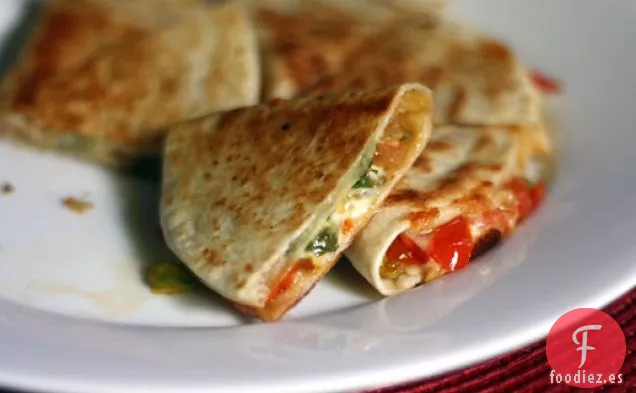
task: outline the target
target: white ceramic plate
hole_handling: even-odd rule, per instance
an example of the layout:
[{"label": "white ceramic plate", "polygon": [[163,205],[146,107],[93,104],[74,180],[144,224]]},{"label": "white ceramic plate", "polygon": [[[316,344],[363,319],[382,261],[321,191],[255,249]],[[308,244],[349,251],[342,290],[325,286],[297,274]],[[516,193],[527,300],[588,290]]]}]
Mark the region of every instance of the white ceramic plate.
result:
[{"label": "white ceramic plate", "polygon": [[[180,298],[153,297],[142,283],[141,272],[147,264],[172,259],[157,234],[156,184],[117,177],[98,168],[0,143],[0,183],[7,180],[15,186],[15,193],[0,200],[0,384],[37,390],[72,392],[207,392],[212,391],[292,393],[342,391],[395,383],[436,375],[513,349],[543,336],[562,313],[580,306],[601,307],[636,284],[636,170],[636,112],[634,103],[636,59],[636,3],[629,0],[582,1],[578,0],[455,0],[455,8],[464,18],[514,44],[527,63],[563,81],[567,93],[551,101],[560,149],[556,182],[542,211],[504,245],[461,272],[393,299],[379,300],[347,266],[341,265],[283,323],[243,325],[243,321],[213,294],[203,292]],[[87,196],[95,205],[95,211],[80,217],[61,207],[60,200],[67,196]],[[6,32],[18,18],[24,2],[4,0],[0,4],[0,28]]]}]

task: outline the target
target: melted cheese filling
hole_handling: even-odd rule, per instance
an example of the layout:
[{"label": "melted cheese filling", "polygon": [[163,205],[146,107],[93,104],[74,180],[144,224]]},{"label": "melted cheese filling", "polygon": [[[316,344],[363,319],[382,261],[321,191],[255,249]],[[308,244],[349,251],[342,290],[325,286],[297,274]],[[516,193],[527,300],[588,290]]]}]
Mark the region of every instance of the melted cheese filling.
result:
[{"label": "melted cheese filling", "polygon": [[[448,273],[441,265],[431,258],[419,265],[407,265],[389,262],[386,258],[380,268],[380,276],[388,287],[403,290],[412,288],[423,283],[427,283]],[[499,218],[495,220],[486,220],[483,214],[475,214],[468,217],[468,226],[473,243],[476,244],[492,230],[497,230],[504,235],[510,233],[515,227],[519,219],[519,215],[515,207],[516,197],[509,189],[501,188],[494,197],[499,208],[495,209],[499,214]],[[430,244],[432,229],[424,233],[417,233],[411,230],[406,231],[404,235],[408,236],[420,250],[428,250]]]},{"label": "melted cheese filling", "polygon": [[[336,239],[337,247],[341,244],[342,237],[347,235],[349,225],[355,226],[357,220],[365,216],[378,197],[380,189],[386,178],[382,169],[373,165],[370,170],[363,176],[368,176],[372,182],[372,186],[363,188],[352,188],[339,205],[328,217],[320,227],[325,231],[330,231]],[[322,255],[317,255],[313,250],[303,247],[303,251],[298,255],[298,259],[313,259],[316,264],[320,265],[321,260],[330,259],[331,255],[333,251],[327,252]]]},{"label": "melted cheese filling", "polygon": [[383,133],[377,133],[360,159],[357,166],[342,179],[338,190],[317,212],[310,226],[293,241],[285,254],[284,270],[274,275],[280,278],[275,283],[270,295],[270,302],[291,287],[300,273],[309,275],[315,268],[321,273],[325,265],[333,261],[335,253],[341,252],[346,241],[350,240],[352,231],[359,227],[363,219],[385,189],[386,182],[392,180],[394,172],[402,167],[403,160],[417,144],[413,139],[426,123],[430,107],[430,100],[418,90],[405,92],[400,103],[387,123]]}]

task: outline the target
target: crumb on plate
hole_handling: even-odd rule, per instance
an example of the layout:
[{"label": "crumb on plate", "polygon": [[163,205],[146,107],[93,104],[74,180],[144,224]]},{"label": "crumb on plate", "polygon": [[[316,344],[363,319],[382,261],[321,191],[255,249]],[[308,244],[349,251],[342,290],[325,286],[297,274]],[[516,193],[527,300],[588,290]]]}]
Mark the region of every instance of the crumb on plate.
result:
[{"label": "crumb on plate", "polygon": [[91,202],[83,200],[78,199],[73,197],[66,197],[62,202],[64,206],[74,212],[79,214],[83,214],[88,212],[94,208],[94,206]]},{"label": "crumb on plate", "polygon": [[7,195],[12,194],[15,190],[14,186],[12,184],[8,183],[4,183],[2,186],[1,190],[2,194]]}]

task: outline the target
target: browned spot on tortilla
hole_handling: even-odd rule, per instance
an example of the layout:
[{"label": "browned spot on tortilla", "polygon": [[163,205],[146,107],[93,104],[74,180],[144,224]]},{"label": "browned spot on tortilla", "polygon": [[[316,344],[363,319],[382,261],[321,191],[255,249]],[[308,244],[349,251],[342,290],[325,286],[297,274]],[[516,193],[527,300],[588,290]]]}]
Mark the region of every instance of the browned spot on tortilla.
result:
[{"label": "browned spot on tortilla", "polygon": [[[228,201],[226,197],[220,197],[215,203],[216,206],[226,206],[228,203]],[[218,222],[217,224],[215,220],[215,227],[218,226]]]},{"label": "browned spot on tortilla", "polygon": [[493,202],[489,195],[491,193],[487,190],[477,188],[467,195],[453,201],[453,205],[460,210],[469,215],[474,214],[480,215],[487,211],[493,207]]},{"label": "browned spot on tortilla", "polygon": [[427,156],[423,155],[419,157],[418,157],[413,166],[413,168],[419,169],[422,171],[427,172],[431,172],[432,170],[432,165],[430,160]]},{"label": "browned spot on tortilla", "polygon": [[248,282],[244,279],[240,280],[236,283],[236,289],[241,289],[245,287],[247,283]]},{"label": "browned spot on tortilla", "polygon": [[207,183],[208,182],[212,180],[212,176],[209,172],[205,172],[207,173],[204,173],[204,179]]},{"label": "browned spot on tortilla", "polygon": [[415,212],[411,213],[407,215],[407,220],[409,220],[414,226],[419,227],[423,227],[428,226],[438,217],[440,213],[439,209],[435,208],[430,208],[423,211]]},{"label": "browned spot on tortilla", "polygon": [[464,204],[473,204],[477,205],[481,207],[487,204],[488,204],[489,200],[485,195],[477,191],[476,191],[459,200]]},{"label": "browned spot on tortilla", "polygon": [[497,172],[502,170],[503,168],[501,164],[491,163],[493,164],[484,164],[480,166],[481,169],[491,171]]},{"label": "browned spot on tortilla", "polygon": [[441,140],[437,140],[439,141],[431,141],[427,144],[426,149],[426,151],[431,152],[440,152],[448,150],[453,148],[453,146],[447,141]]},{"label": "browned spot on tortilla", "polygon": [[160,90],[161,94],[168,96],[169,95],[175,94],[178,90],[179,86],[179,82],[177,78],[175,77],[162,81],[160,86]]},{"label": "browned spot on tortilla", "polygon": [[225,263],[224,262],[220,257],[219,259],[217,252],[206,247],[201,251],[201,255],[202,257],[208,265],[213,266],[221,266]]},{"label": "browned spot on tortilla", "polygon": [[494,185],[492,182],[488,181],[483,181],[477,185],[472,191],[473,194],[487,195],[491,195],[492,193],[492,189]]},{"label": "browned spot on tortilla", "polygon": [[245,264],[244,271],[247,273],[252,273],[254,272],[254,268],[252,264],[247,264],[246,266]]},{"label": "browned spot on tortilla", "polygon": [[448,175],[446,178],[442,179],[437,188],[437,191],[432,192],[435,194],[439,193],[442,189],[448,192],[454,187],[461,184],[462,179],[463,175],[462,172],[456,172]]},{"label": "browned spot on tortilla", "polygon": [[282,103],[284,100],[280,98],[274,98],[270,100],[269,100],[267,104],[273,107],[274,106],[276,106]]},{"label": "browned spot on tortilla", "polygon": [[467,178],[474,176],[475,172],[484,170],[489,171],[502,171],[502,165],[497,163],[487,163],[469,162],[456,169],[453,175],[456,179],[460,179]]},{"label": "browned spot on tortilla", "polygon": [[454,119],[458,117],[463,109],[466,108],[468,95],[465,89],[461,87],[458,87],[452,103],[449,108],[448,117],[450,119]]},{"label": "browned spot on tortilla", "polygon": [[172,151],[169,156],[169,160],[171,161],[172,165],[179,165],[180,161],[182,160],[182,156],[181,152],[177,151]]},{"label": "browned spot on tortilla", "polygon": [[475,153],[481,152],[483,151],[487,151],[491,149],[496,145],[494,140],[491,135],[486,134],[482,134],[482,135],[479,139],[475,147]]},{"label": "browned spot on tortilla", "polygon": [[504,62],[508,62],[512,61],[512,55],[510,51],[506,46],[499,42],[490,40],[485,40],[481,45],[481,51],[485,57],[495,59]]},{"label": "browned spot on tortilla", "polygon": [[443,76],[443,68],[436,66],[435,67],[431,67],[427,69],[422,73],[420,82],[432,88],[436,87],[440,82]]},{"label": "browned spot on tortilla", "polygon": [[408,202],[422,202],[426,200],[429,196],[429,194],[420,192],[415,190],[405,190],[403,191],[399,191],[394,193],[388,197],[385,203],[388,206]]}]

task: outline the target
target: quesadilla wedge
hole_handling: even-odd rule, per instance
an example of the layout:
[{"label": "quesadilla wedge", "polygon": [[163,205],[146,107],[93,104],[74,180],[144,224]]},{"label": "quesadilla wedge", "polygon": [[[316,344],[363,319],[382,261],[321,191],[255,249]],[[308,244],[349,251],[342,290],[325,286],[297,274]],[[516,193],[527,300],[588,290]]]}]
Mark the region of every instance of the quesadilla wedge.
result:
[{"label": "quesadilla wedge", "polygon": [[538,126],[502,127],[468,127],[446,126],[434,129],[427,147],[406,175],[401,180],[365,229],[359,234],[346,254],[356,269],[384,296],[394,295],[466,266],[470,260],[484,252],[504,237],[510,235],[521,221],[525,220],[541,201],[545,187],[542,180],[548,166],[551,148]]},{"label": "quesadilla wedge", "polygon": [[2,85],[3,97],[12,92],[21,96],[20,99],[26,101],[33,95],[40,83],[60,73],[80,64],[88,58],[111,45],[136,39],[153,32],[173,26],[198,13],[209,9],[204,0],[49,0],[43,3],[38,16],[38,20],[18,63],[13,68]]},{"label": "quesadilla wedge", "polygon": [[[222,6],[194,5],[194,1],[94,1],[82,0],[77,10],[74,1],[53,2],[52,10],[44,15],[39,29],[28,47],[22,60],[4,82],[2,102],[4,111],[1,132],[13,139],[44,148],[57,150],[107,165],[124,166],[134,157],[146,154],[158,154],[162,137],[160,130],[174,123],[215,111],[255,104],[258,100],[260,82],[256,38],[247,13],[240,5],[232,4]],[[57,45],[61,50],[51,50],[49,45]],[[93,23],[104,28],[86,26]],[[179,13],[177,4],[184,8]]]},{"label": "quesadilla wedge", "polygon": [[[431,0],[418,1],[404,0],[363,0],[351,1],[329,0],[252,0],[248,2],[253,12],[260,38],[263,65],[264,99],[292,98],[330,75],[341,72],[345,66],[345,62],[372,36],[396,20],[407,15],[425,18],[438,13],[442,7],[443,1]],[[409,83],[407,79],[398,83]],[[392,84],[373,87],[381,88]]]},{"label": "quesadilla wedge", "polygon": [[[94,54],[107,47],[118,42],[133,40],[169,24],[178,18],[168,17],[164,11],[175,1],[163,0],[133,0],[124,2],[113,0],[50,0],[42,4],[37,16],[37,21],[19,61],[4,79],[2,86],[2,101],[7,100],[11,95],[16,100],[23,102],[29,101],[42,82],[81,63]],[[148,14],[149,5],[157,6],[160,11]],[[146,15],[141,12],[145,7]],[[170,11],[177,10],[173,6]]]},{"label": "quesadilla wedge", "polygon": [[169,132],[166,140],[161,218],[164,235],[171,249],[205,284],[226,298],[242,311],[268,321],[277,320],[304,297],[329,270],[399,179],[413,163],[423,148],[430,131],[431,98],[428,89],[415,83],[381,90],[351,92],[343,95],[316,96],[287,101],[279,101],[202,118],[176,127]]},{"label": "quesadilla wedge", "polygon": [[369,20],[364,13],[341,13],[329,16],[339,22],[334,24],[337,28],[320,29],[327,24],[316,14],[297,12],[278,14],[268,11],[259,20],[261,36],[265,36],[265,68],[264,81],[267,98],[342,91],[354,88],[375,88],[410,82],[419,82],[434,90],[434,124],[491,125],[534,124],[540,122],[540,98],[526,70],[507,46],[500,42],[440,17],[432,12],[388,12],[392,17]]}]

